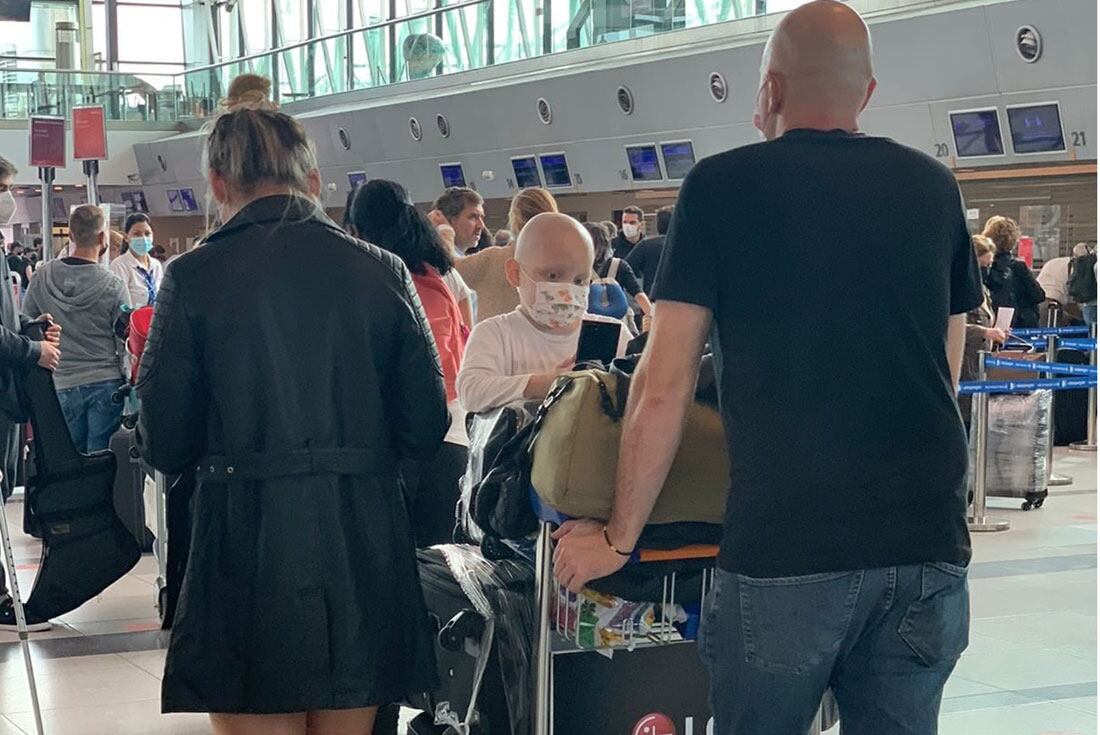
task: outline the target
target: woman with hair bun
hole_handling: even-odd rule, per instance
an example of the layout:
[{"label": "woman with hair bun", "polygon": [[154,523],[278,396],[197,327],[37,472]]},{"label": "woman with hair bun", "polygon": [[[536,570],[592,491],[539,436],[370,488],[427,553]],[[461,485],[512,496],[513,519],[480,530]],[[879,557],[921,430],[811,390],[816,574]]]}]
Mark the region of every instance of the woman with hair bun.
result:
[{"label": "woman with hair bun", "polygon": [[397,470],[403,461],[430,459],[438,453],[448,426],[445,387],[432,337],[408,270],[398,256],[351,238],[325,215],[318,200],[321,184],[313,149],[300,122],[254,97],[228,105],[206,133],[204,162],[209,187],[223,224],[197,248],[173,261],[164,277],[137,387],[142,403],[140,431],[145,459],[166,474],[196,470],[190,554],[171,633],[163,685],[164,712],[209,712],[216,735],[364,735],[371,732],[378,705],[435,687],[436,671],[410,526]]}]

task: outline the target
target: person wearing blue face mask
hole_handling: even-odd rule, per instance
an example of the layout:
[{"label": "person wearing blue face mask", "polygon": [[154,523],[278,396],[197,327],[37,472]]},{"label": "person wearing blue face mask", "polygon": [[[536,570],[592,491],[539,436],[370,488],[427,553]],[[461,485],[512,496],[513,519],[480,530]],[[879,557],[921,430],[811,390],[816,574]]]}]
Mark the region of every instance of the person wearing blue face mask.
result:
[{"label": "person wearing blue face mask", "polygon": [[121,278],[128,290],[131,305],[136,308],[154,303],[163,277],[163,264],[150,256],[153,249],[153,232],[149,218],[146,214],[136,213],[130,215],[125,222],[124,233],[128,242],[128,248],[110,263],[110,270]]}]

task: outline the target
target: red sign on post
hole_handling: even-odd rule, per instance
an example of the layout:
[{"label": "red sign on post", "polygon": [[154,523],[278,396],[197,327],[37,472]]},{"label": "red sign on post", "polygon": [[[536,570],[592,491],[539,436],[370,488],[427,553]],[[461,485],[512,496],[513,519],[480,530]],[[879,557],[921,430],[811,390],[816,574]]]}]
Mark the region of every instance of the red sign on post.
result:
[{"label": "red sign on post", "polygon": [[30,117],[30,166],[41,168],[65,168],[66,162],[65,119],[56,117]]},{"label": "red sign on post", "polygon": [[1018,255],[1020,259],[1024,261],[1029,268],[1032,268],[1034,263],[1034,239],[1030,236],[1024,235],[1019,238],[1018,249]]},{"label": "red sign on post", "polygon": [[73,144],[74,160],[107,160],[107,140],[105,126],[105,112],[102,106],[73,107]]}]

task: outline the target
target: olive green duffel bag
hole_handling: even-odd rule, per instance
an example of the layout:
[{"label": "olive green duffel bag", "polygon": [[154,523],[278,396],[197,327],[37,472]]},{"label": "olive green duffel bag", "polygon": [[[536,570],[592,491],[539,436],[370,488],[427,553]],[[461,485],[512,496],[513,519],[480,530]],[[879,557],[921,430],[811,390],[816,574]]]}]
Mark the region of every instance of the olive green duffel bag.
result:
[{"label": "olive green duffel bag", "polygon": [[[629,378],[621,373],[596,370],[583,370],[563,375],[555,384],[544,406],[545,414],[533,448],[531,482],[543,503],[571,517],[608,520],[612,506],[622,423]],[[719,412],[705,405],[694,402],[690,409],[681,444],[667,480],[648,523],[699,522],[719,524],[723,522],[729,483],[729,465],[724,432]]]}]

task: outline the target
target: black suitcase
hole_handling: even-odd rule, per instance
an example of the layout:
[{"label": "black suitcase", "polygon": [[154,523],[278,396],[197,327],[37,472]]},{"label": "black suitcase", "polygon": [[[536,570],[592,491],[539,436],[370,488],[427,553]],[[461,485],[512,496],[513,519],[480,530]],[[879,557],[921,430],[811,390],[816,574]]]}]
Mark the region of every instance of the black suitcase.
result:
[{"label": "black suitcase", "polygon": [[[487,561],[474,546],[448,545],[417,551],[421,583],[435,637],[440,686],[437,691],[409,694],[408,705],[423,712],[410,724],[410,732],[416,735],[439,735],[455,732],[446,725],[433,724],[439,715],[449,713],[459,722],[465,721],[472,698],[474,702],[471,733],[478,735],[527,735],[527,724],[530,719],[530,687],[524,683],[533,668],[529,661],[531,637],[534,629],[534,569],[524,560]],[[476,585],[494,613],[492,627],[463,590],[447,559],[447,554],[465,568],[478,570]],[[513,730],[508,699],[511,695],[520,726]],[[375,735],[391,735],[377,729]]]},{"label": "black suitcase", "polygon": [[144,486],[146,473],[143,468],[136,445],[134,430],[122,427],[111,438],[109,448],[116,458],[117,468],[114,485],[114,502],[117,514],[126,527],[138,542],[145,554],[152,551],[153,536],[146,523],[144,504]]},{"label": "black suitcase", "polygon": [[[1087,440],[1088,404],[1088,390],[1055,391],[1054,398],[1054,442],[1056,446],[1067,446],[1072,443]],[[1061,363],[1086,365],[1090,362],[1088,353],[1076,350],[1060,349],[1057,352],[1057,361]]]}]

